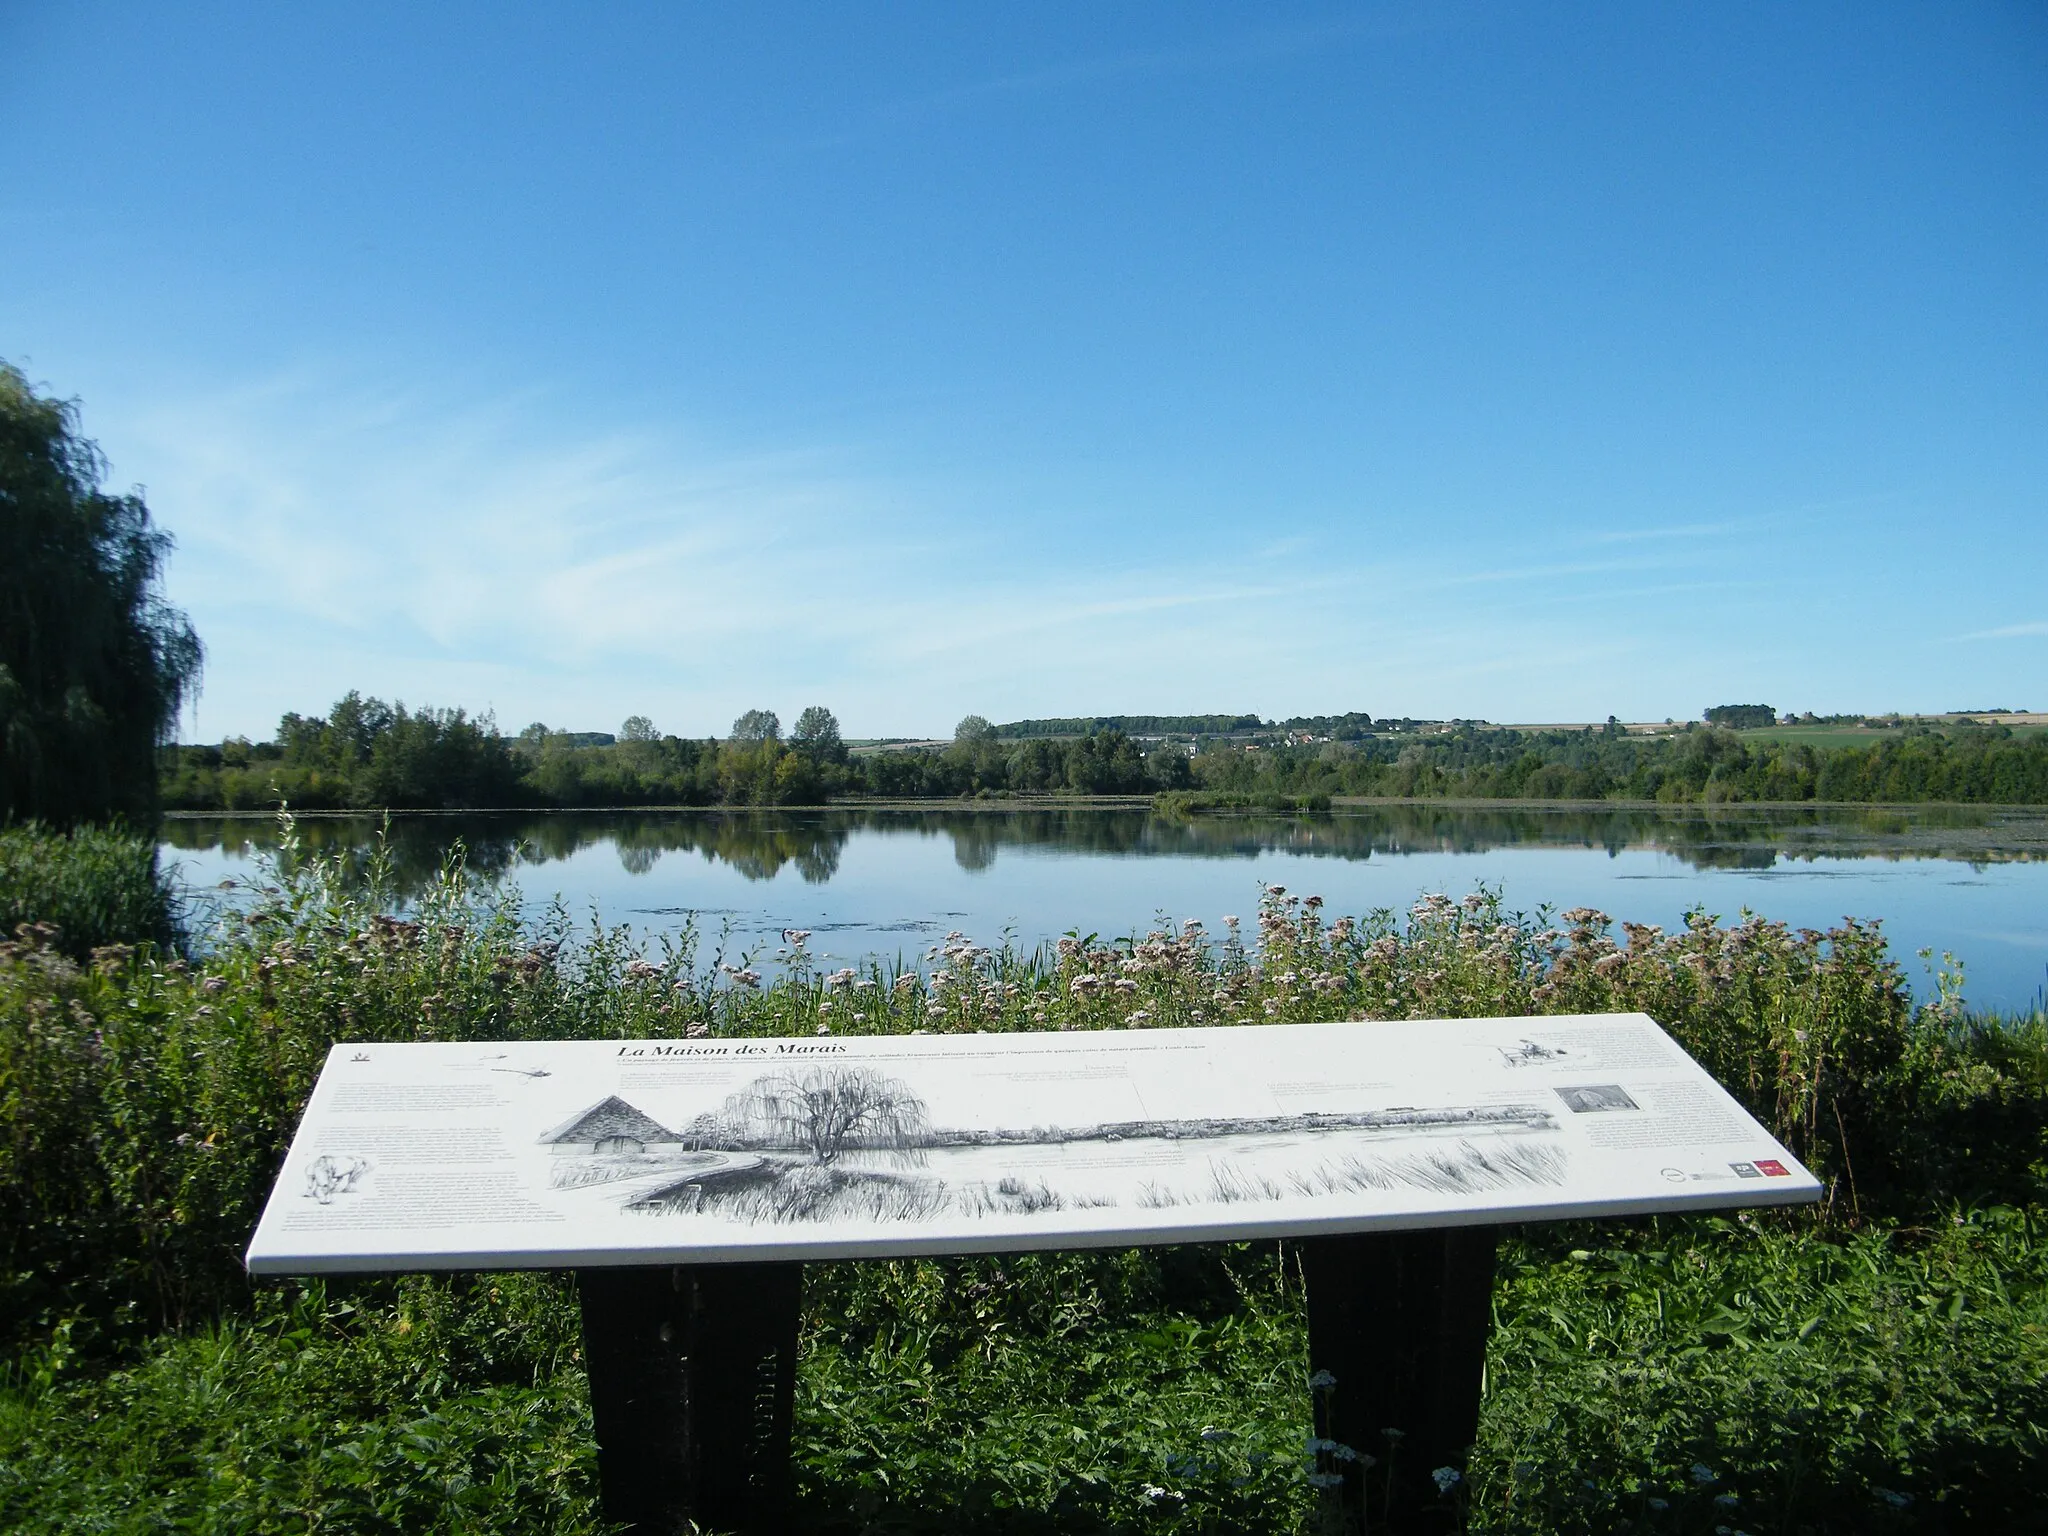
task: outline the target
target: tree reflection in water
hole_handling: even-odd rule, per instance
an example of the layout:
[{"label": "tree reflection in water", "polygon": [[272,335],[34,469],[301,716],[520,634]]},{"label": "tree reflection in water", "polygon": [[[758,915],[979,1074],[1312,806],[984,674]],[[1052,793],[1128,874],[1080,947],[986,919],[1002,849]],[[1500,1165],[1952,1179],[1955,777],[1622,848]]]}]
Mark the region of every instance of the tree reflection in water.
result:
[{"label": "tree reflection in water", "polygon": [[[1037,848],[1078,854],[1171,859],[1249,859],[1269,853],[1348,860],[1419,853],[1480,853],[1507,847],[1662,850],[1698,870],[1767,869],[1784,859],[1936,857],[1983,863],[2048,858],[2048,820],[2041,813],[1990,808],[1675,808],[1407,803],[1345,808],[1320,816],[1230,815],[1164,816],[1140,809],[1092,807],[976,808],[859,807],[801,811],[506,812],[369,816],[305,816],[296,825],[305,852],[342,855],[345,868],[361,879],[383,830],[397,895],[409,898],[426,887],[458,841],[473,872],[490,879],[610,844],[627,873],[645,876],[668,853],[694,854],[728,866],[750,881],[767,881],[791,865],[806,884],[825,884],[838,872],[845,844],[856,834],[949,837],[960,869],[989,870],[1005,848]],[[165,822],[164,840],[172,850],[219,850],[237,858],[278,850],[281,829],[268,818],[178,817]]]}]

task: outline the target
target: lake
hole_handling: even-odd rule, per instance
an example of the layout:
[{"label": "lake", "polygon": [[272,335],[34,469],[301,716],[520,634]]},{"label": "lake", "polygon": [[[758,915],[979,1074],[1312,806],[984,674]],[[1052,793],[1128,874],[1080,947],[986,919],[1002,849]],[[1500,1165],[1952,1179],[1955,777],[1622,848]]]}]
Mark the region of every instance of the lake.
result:
[{"label": "lake", "polygon": [[[724,930],[729,954],[773,951],[782,928],[809,928],[818,959],[851,964],[875,955],[914,963],[947,931],[1030,948],[1072,930],[1112,937],[1195,916],[1217,931],[1226,913],[1251,918],[1263,882],[1324,897],[1331,913],[1405,908],[1423,893],[1498,888],[1511,908],[1594,906],[1618,918],[1673,927],[1695,906],[1728,918],[1745,909],[1798,926],[1824,928],[1848,916],[1879,918],[1921,996],[1932,990],[1916,950],[1953,951],[1966,965],[1971,1003],[2009,1011],[2038,1005],[2048,973],[2048,812],[1992,807],[1786,809],[1490,806],[1466,804],[1341,806],[1329,816],[1161,816],[1141,808],[859,808],[794,811],[522,812],[393,816],[389,844],[401,891],[417,891],[459,840],[473,868],[491,880],[516,882],[531,910],[558,897],[572,912],[650,932],[678,930],[691,913],[714,946]],[[279,839],[272,819],[182,815],[166,821],[164,855],[202,902],[225,880],[247,880]],[[302,842],[359,859],[375,844],[378,817],[303,817]]]}]

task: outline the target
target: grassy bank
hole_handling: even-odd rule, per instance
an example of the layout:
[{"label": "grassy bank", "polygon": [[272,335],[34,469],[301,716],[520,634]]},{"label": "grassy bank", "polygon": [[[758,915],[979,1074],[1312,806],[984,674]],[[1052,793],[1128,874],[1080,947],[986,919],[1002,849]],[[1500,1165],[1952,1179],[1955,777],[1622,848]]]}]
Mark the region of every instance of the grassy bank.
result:
[{"label": "grassy bank", "polygon": [[[0,951],[0,1270],[7,1372],[0,1394],[0,1525],[20,1530],[599,1530],[571,1282],[552,1274],[250,1284],[236,1260],[330,1041],[1095,1028],[1642,1008],[1656,1015],[1828,1183],[1827,1203],[1811,1212],[1526,1229],[1505,1252],[1481,1439],[1459,1496],[1475,1531],[2027,1530],[2048,1456],[2048,1255],[2038,1227],[2048,1129],[2048,1026],[1973,1021],[1951,994],[1917,1008],[1875,928],[1799,934],[1757,919],[1663,933],[1579,910],[1554,921],[1512,916],[1485,894],[1359,919],[1275,889],[1247,933],[1235,924],[1018,956],[951,938],[917,972],[820,975],[796,944],[778,981],[685,939],[662,951],[486,900],[452,869],[402,921],[315,858],[190,960],[150,945],[70,959],[56,934],[26,930]],[[1283,1244],[816,1267],[808,1275],[798,1451],[808,1524],[830,1530],[1285,1531],[1312,1527],[1299,1275]]]}]

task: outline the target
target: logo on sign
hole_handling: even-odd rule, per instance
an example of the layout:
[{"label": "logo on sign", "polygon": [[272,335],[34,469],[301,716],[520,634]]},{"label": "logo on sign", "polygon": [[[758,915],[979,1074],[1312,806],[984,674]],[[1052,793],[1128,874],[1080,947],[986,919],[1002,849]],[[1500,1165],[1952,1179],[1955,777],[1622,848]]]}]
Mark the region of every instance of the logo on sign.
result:
[{"label": "logo on sign", "polygon": [[1748,1162],[1734,1162],[1729,1165],[1736,1175],[1741,1178],[1748,1179],[1760,1178],[1764,1176],[1755,1164]]},{"label": "logo on sign", "polygon": [[1790,1177],[1790,1171],[1783,1163],[1775,1160],[1759,1160],[1755,1165],[1756,1169],[1763,1175],[1769,1177]]}]

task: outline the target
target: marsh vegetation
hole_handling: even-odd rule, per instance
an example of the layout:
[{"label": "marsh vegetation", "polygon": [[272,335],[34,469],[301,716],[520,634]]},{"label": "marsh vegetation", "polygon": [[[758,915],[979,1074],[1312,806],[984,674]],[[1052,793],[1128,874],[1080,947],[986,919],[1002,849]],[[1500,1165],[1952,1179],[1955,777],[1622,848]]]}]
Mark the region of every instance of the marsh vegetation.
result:
[{"label": "marsh vegetation", "polygon": [[[0,1193],[15,1216],[0,1232],[8,1376],[0,1394],[0,1518],[10,1529],[598,1530],[572,1285],[544,1273],[251,1284],[236,1261],[313,1077],[333,1040],[712,1037],[852,1031],[1126,1029],[1168,1024],[1646,1009],[1827,1181],[1818,1210],[1529,1229],[1505,1248],[1481,1437],[1455,1503],[1473,1531],[1837,1531],[2026,1529],[2048,1461],[2048,1251],[2040,1232],[2048,1139],[2048,1022],[1969,1015],[1951,987],[1915,1004],[1879,932],[1862,924],[1804,933],[1759,918],[1655,928],[1576,910],[1553,922],[1516,918],[1484,893],[1358,916],[1274,889],[1251,922],[1017,951],[949,938],[930,966],[822,969],[793,948],[775,979],[710,963],[686,937],[646,950],[624,932],[527,912],[452,866],[397,919],[374,867],[357,880],[295,848],[290,870],[192,952],[128,941],[72,958],[53,927],[27,927],[0,949]],[[820,1531],[1290,1531],[1314,1526],[1299,1271],[1287,1245],[813,1266],[807,1283],[798,1440],[806,1526]],[[853,1152],[811,1168],[856,1175]]]}]

